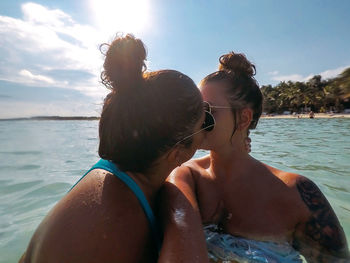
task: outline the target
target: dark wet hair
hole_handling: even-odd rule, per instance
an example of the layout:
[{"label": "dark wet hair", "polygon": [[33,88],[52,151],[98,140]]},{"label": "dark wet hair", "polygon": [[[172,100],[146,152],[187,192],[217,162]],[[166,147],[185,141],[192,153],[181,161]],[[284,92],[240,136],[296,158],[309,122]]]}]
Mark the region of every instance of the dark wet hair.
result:
[{"label": "dark wet hair", "polygon": [[262,112],[262,105],[263,97],[258,84],[254,77],[256,70],[254,65],[248,61],[244,54],[230,52],[230,53],[223,55],[219,58],[220,65],[219,66],[219,70],[207,76],[202,80],[201,85],[202,85],[208,82],[220,81],[226,84],[227,89],[226,90],[228,97],[228,101],[232,109],[234,116],[234,129],[232,135],[234,134],[237,128],[237,118],[238,114],[243,108],[248,107],[253,110],[253,115],[252,120],[248,129],[255,129]]},{"label": "dark wet hair", "polygon": [[[177,71],[171,70],[163,70],[145,73],[146,50],[141,40],[129,34],[125,36],[117,36],[111,44],[104,44],[108,49],[105,55],[104,70],[101,75],[102,83],[112,91],[105,98],[99,126],[99,134],[100,138],[99,153],[101,158],[113,161],[121,170],[142,173],[147,171],[161,155],[175,145],[177,141],[192,133],[195,125],[200,118],[203,111],[202,100],[199,90],[193,81],[187,76]],[[186,147],[192,144],[192,138],[183,142]]]}]

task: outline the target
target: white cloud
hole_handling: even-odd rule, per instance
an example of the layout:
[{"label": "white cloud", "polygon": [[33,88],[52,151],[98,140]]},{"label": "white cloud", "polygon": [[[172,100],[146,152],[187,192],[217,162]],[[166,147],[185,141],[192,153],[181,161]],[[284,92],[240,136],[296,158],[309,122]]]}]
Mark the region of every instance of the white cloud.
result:
[{"label": "white cloud", "polygon": [[292,74],[290,75],[284,75],[276,76],[272,77],[272,80],[279,81],[295,81],[293,82],[300,81],[305,81],[306,79],[306,78],[299,74]]},{"label": "white cloud", "polygon": [[[102,64],[102,56],[98,49],[98,45],[106,40],[96,29],[90,26],[76,23],[71,16],[58,9],[50,9],[35,3],[27,3],[22,5],[23,19],[18,19],[5,16],[0,16],[0,56],[2,61],[0,61],[0,80],[2,80],[34,86],[41,86],[66,88],[78,90],[87,95],[101,97],[106,93],[98,82]],[[63,76],[54,76],[56,71],[71,71],[77,73],[73,82]],[[82,73],[80,79],[78,73]]]},{"label": "white cloud", "polygon": [[[340,67],[335,69],[331,69],[315,74],[309,74],[308,76],[304,76],[299,74],[281,75],[272,74],[268,73],[271,75],[276,75],[272,77],[272,80],[279,81],[289,81],[298,82],[296,81],[304,82],[316,75],[321,75],[322,79],[326,79],[333,78],[337,76],[341,73],[347,68],[350,67],[350,65],[342,67]],[[277,73],[279,72],[277,71],[276,71]]]},{"label": "white cloud", "polygon": [[20,75],[24,77],[26,77],[28,82],[38,82],[36,81],[42,82],[40,81],[45,82],[49,84],[54,84],[54,80],[52,78],[41,75],[35,75],[30,72],[30,71],[24,69],[20,71],[19,74]]},{"label": "white cloud", "polygon": [[350,65],[342,67],[341,67],[334,69],[327,70],[320,73],[318,74],[322,76],[322,78],[326,79],[333,78],[337,76],[343,72],[346,68],[350,67]]},{"label": "white cloud", "polygon": [[46,8],[45,7],[35,3],[26,3],[21,6],[21,7],[24,17],[25,20],[31,22],[35,24],[38,24],[51,25],[56,27],[60,27],[64,26],[64,22],[66,21],[71,23],[75,23],[74,22],[71,17],[60,10],[56,9],[54,10],[50,10]]},{"label": "white cloud", "polygon": [[75,101],[73,104],[72,101],[61,101],[53,103],[51,102],[36,102],[14,101],[1,101],[0,119],[5,118],[17,118],[21,117],[44,116],[95,116],[99,116],[101,111],[101,105],[92,103],[88,103],[85,101]]}]

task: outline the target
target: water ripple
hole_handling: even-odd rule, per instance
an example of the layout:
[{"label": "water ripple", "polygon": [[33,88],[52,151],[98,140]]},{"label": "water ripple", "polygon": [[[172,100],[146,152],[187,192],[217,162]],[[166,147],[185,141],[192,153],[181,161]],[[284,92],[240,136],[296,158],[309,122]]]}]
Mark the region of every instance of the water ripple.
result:
[{"label": "water ripple", "polygon": [[20,155],[38,155],[42,153],[41,151],[0,151],[0,154],[5,154]]},{"label": "water ripple", "polygon": [[[0,151],[1,160],[0,171],[0,248],[1,262],[6,254],[7,262],[16,262],[27,244],[34,230],[49,210],[69,189],[74,181],[84,174],[99,158],[97,153],[98,147],[98,121],[27,121],[17,122],[13,121],[1,126]],[[317,184],[330,202],[340,220],[348,239],[350,238],[350,132],[350,119],[318,119],[310,121],[309,119],[262,119],[259,123],[257,129],[251,131],[252,145],[252,155],[257,159],[277,168],[307,176]],[[195,157],[203,156],[209,152],[198,150]]]}]

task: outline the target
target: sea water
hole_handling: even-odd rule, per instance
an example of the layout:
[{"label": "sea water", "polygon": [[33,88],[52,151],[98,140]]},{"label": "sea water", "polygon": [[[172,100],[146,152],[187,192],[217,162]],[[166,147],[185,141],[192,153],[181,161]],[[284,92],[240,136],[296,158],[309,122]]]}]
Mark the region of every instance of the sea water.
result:
[{"label": "sea water", "polygon": [[[0,121],[0,263],[16,262],[24,251],[34,231],[43,218],[54,205],[70,188],[99,158],[97,153],[98,145],[98,121],[29,121]],[[305,175],[316,183],[328,199],[335,211],[345,231],[348,241],[350,237],[350,119],[262,119],[258,125],[257,129],[252,131],[250,136],[252,140],[252,156],[268,164],[280,169]],[[204,155],[205,151],[197,151],[195,158]]]}]

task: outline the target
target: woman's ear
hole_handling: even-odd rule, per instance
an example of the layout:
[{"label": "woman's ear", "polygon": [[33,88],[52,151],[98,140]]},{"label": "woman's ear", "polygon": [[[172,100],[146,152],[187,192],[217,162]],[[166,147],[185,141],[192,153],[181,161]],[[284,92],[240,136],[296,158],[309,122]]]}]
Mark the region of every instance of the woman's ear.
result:
[{"label": "woman's ear", "polygon": [[240,119],[238,127],[239,130],[243,130],[248,129],[251,123],[253,115],[253,110],[249,108],[245,108],[241,111],[240,115]]}]

